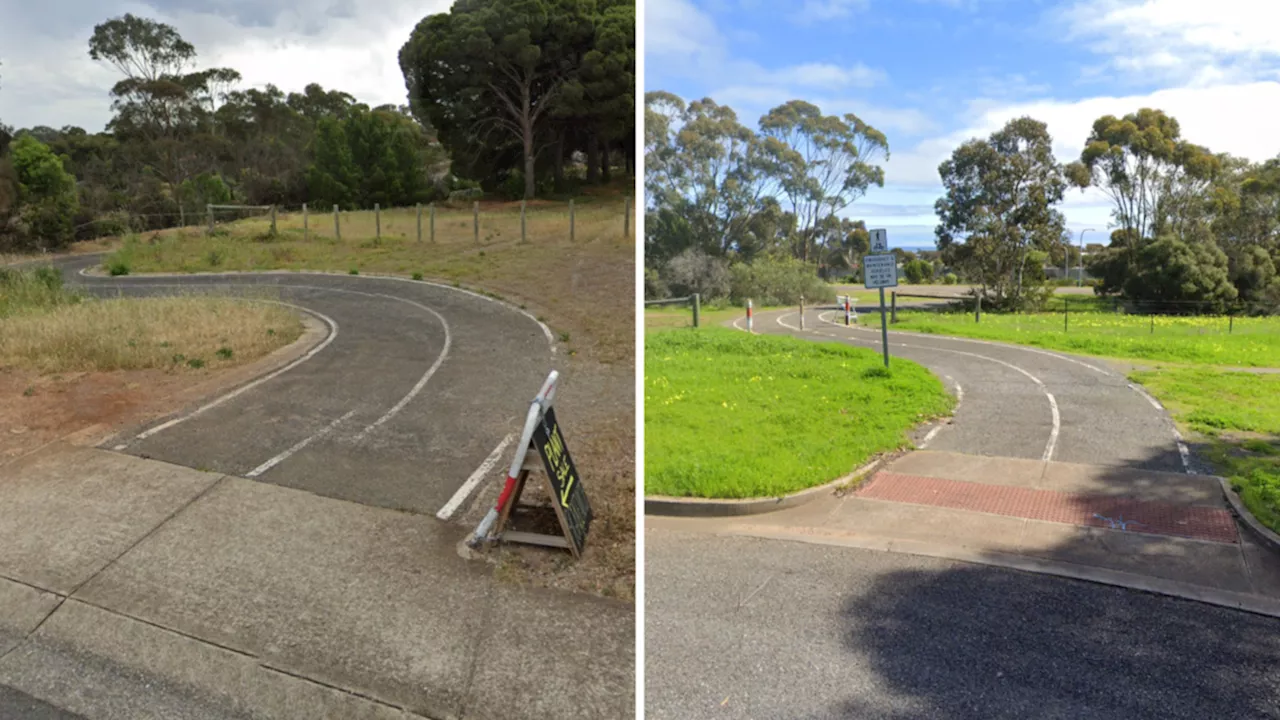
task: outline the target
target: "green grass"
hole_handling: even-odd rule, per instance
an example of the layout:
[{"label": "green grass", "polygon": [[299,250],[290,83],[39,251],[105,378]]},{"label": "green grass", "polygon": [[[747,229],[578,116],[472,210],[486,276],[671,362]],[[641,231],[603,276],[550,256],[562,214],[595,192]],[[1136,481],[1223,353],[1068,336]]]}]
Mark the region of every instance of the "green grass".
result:
[{"label": "green grass", "polygon": [[[661,306],[645,309],[645,331],[671,328],[692,327],[692,308],[688,304],[675,306]],[[700,324],[704,327],[714,327],[739,318],[745,318],[745,307],[720,307],[703,305],[700,309]],[[756,308],[756,312],[772,308]]]},{"label": "green grass", "polygon": [[1280,367],[1280,318],[1236,318],[1232,327],[1226,317],[1154,317],[1127,315],[1108,312],[1070,312],[1066,331],[1063,326],[1063,313],[1007,314],[984,313],[980,323],[975,323],[973,314],[899,310],[895,330],[986,339],[1104,357],[1247,367]]},{"label": "green grass", "polygon": [[1207,446],[1203,454],[1219,473],[1231,480],[1251,513],[1272,530],[1280,532],[1280,374],[1259,374],[1200,367],[1187,367],[1133,372],[1130,379],[1142,384],[1164,403],[1181,426],[1205,437]]},{"label": "green grass", "polygon": [[875,454],[908,446],[907,430],[923,421],[948,413],[954,404],[937,378],[917,364],[897,359],[887,374],[877,353],[836,343],[816,343],[778,336],[755,336],[717,327],[696,331],[668,330],[646,334],[645,386],[645,492],[653,495],[736,498],[777,496],[818,485],[843,476]]}]

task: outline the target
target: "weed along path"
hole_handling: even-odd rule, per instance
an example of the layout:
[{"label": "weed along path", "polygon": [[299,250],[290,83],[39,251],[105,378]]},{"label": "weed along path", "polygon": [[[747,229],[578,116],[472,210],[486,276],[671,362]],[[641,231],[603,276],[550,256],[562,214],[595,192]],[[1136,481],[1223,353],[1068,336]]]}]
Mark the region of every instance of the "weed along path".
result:
[{"label": "weed along path", "polygon": [[107,278],[80,272],[95,265],[97,258],[76,258],[61,263],[69,281],[93,294],[174,294],[207,292],[257,295],[311,312],[329,327],[329,336],[310,353],[279,372],[147,426],[120,433],[103,446],[121,452],[203,470],[250,478],[369,505],[435,515],[448,505],[460,506],[466,498],[454,498],[467,480],[519,425],[524,409],[520,399],[539,388],[555,357],[550,337],[536,320],[500,303],[451,288],[389,279],[289,273]]}]

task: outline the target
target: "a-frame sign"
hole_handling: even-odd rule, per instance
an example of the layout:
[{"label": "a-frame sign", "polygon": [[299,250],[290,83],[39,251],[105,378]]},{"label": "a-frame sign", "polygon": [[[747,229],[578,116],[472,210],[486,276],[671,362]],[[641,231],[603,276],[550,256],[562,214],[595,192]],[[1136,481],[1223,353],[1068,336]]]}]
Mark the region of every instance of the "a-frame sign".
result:
[{"label": "a-frame sign", "polygon": [[[559,374],[553,370],[530,406],[523,431],[507,476],[506,482],[496,504],[481,522],[471,540],[473,546],[485,541],[500,540],[568,549],[576,559],[580,557],[585,545],[592,518],[592,513],[581,478],[573,462],[552,405]],[[519,501],[531,472],[541,474],[546,480],[546,487],[562,531],[562,536],[507,530],[506,526]]]}]

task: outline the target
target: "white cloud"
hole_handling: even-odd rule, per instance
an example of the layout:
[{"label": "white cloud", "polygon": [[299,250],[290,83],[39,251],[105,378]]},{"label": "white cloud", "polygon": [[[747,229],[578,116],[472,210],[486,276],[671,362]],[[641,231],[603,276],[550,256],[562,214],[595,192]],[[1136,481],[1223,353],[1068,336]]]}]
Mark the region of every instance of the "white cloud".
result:
[{"label": "white cloud", "polygon": [[[1014,118],[1026,115],[1045,122],[1054,140],[1054,153],[1061,163],[1078,159],[1095,119],[1108,114],[1119,116],[1147,107],[1161,109],[1178,120],[1184,138],[1216,152],[1226,152],[1258,162],[1280,155],[1280,135],[1274,131],[1273,109],[1280,106],[1280,82],[1259,82],[1209,87],[1188,87],[1163,90],[1148,94],[1123,97],[1098,97],[1075,101],[1048,100],[1018,103],[975,102],[971,105],[963,129],[924,140],[905,152],[894,152],[886,165],[886,185],[898,191],[915,188],[923,192],[942,193],[937,168],[957,146],[972,138],[985,138]],[[1091,226],[1105,235],[1110,220],[1111,202],[1099,189],[1081,190],[1070,190],[1061,207],[1073,231]],[[847,214],[858,217],[856,204]]]},{"label": "white cloud", "polygon": [[884,71],[868,67],[860,63],[850,67],[844,67],[827,63],[807,63],[764,72],[759,75],[761,82],[791,86],[836,88],[845,87],[870,87],[886,81],[888,77]]},{"label": "white cloud", "polygon": [[869,0],[806,0],[795,18],[798,22],[807,23],[828,20],[849,16],[855,12],[866,9],[869,4]]},{"label": "white cloud", "polygon": [[753,128],[757,120],[770,109],[793,99],[803,99],[817,106],[827,115],[841,115],[852,113],[874,127],[889,135],[891,149],[896,135],[914,137],[937,130],[938,124],[922,111],[912,108],[886,107],[844,95],[816,95],[812,91],[796,92],[786,86],[774,85],[730,85],[716,89],[708,94],[719,103],[734,108],[743,124]]},{"label": "white cloud", "polygon": [[1274,131],[1273,109],[1280,106],[1280,81],[1169,89],[1143,95],[1123,97],[1098,97],[1075,101],[1042,101],[993,105],[978,104],[964,128],[946,135],[925,140],[907,152],[893,155],[886,169],[886,182],[909,185],[938,184],[937,167],[958,145],[971,138],[987,136],[1014,118],[1027,115],[1045,122],[1054,140],[1055,153],[1060,160],[1067,161],[1079,157],[1095,119],[1107,114],[1120,116],[1147,107],[1161,109],[1178,120],[1184,137],[1215,152],[1226,152],[1258,161],[1280,155],[1280,135]]},{"label": "white cloud", "polygon": [[1280,4],[1269,0],[1215,0],[1211,2],[1191,0],[1079,0],[1055,14],[1055,18],[1067,24],[1069,40],[1092,40],[1092,50],[1111,57],[1110,64],[1119,71],[1144,80],[1161,79],[1182,84],[1201,84],[1228,79],[1239,82],[1266,76],[1280,58],[1280,35],[1273,30],[1280,21]]}]

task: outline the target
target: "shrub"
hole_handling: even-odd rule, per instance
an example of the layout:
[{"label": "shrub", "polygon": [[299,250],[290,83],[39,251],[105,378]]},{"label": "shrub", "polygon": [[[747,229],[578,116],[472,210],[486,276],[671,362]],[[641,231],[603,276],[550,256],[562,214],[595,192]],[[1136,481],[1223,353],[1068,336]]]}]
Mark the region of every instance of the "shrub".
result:
[{"label": "shrub", "polygon": [[646,267],[644,270],[644,297],[649,300],[658,300],[670,297],[670,292],[659,271],[653,268]]},{"label": "shrub", "polygon": [[107,267],[108,273],[112,276],[121,276],[130,274],[130,265],[126,259],[117,257],[111,259],[108,263]]},{"label": "shrub", "polygon": [[520,169],[515,169],[510,171],[500,185],[498,189],[499,194],[509,200],[519,200],[524,198],[525,185],[524,174]]},{"label": "shrub", "polygon": [[932,281],[933,271],[932,265],[927,261],[918,258],[908,261],[904,266],[904,273],[908,283],[915,284],[928,283]]},{"label": "shrub", "polygon": [[759,306],[776,305],[789,305],[798,303],[801,296],[813,303],[834,302],[836,291],[817,276],[813,267],[792,258],[774,258],[760,257],[752,262],[735,265],[731,270],[731,298],[736,304],[751,299]]},{"label": "shrub", "polygon": [[419,272],[412,273],[412,280],[419,281],[423,280],[423,273]]},{"label": "shrub", "polygon": [[730,274],[727,261],[721,258],[714,257],[697,248],[689,248],[669,260],[666,264],[662,276],[671,295],[681,296],[699,293],[705,302],[727,297],[730,291]]},{"label": "shrub", "polygon": [[12,167],[18,183],[18,226],[27,246],[35,248],[58,249],[73,239],[73,221],[80,209],[75,177],[66,171],[62,161],[52,150],[31,135],[22,135],[12,145],[10,150]]},{"label": "shrub", "polygon": [[484,194],[483,190],[479,188],[465,188],[450,192],[447,200],[447,204],[454,207],[460,207],[468,205],[483,198]]},{"label": "shrub", "polygon": [[958,276],[954,273],[949,272],[943,275],[943,280],[944,284],[949,285],[956,285],[958,282]]},{"label": "shrub", "polygon": [[1172,304],[1193,301],[1214,312],[1223,312],[1227,304],[1236,300],[1238,293],[1229,276],[1227,256],[1210,239],[1190,244],[1171,236],[1165,236],[1145,247],[1139,252],[1136,267],[1124,284],[1125,295],[1131,299]]}]

